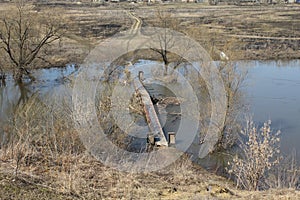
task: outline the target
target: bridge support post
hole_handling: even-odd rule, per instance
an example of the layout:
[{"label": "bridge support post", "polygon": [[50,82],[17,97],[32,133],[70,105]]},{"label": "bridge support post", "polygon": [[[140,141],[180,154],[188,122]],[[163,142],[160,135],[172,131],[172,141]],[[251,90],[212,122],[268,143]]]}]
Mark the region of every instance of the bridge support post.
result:
[{"label": "bridge support post", "polygon": [[168,141],[169,145],[173,145],[177,142],[174,141],[176,140],[175,136],[175,132],[168,132]]}]

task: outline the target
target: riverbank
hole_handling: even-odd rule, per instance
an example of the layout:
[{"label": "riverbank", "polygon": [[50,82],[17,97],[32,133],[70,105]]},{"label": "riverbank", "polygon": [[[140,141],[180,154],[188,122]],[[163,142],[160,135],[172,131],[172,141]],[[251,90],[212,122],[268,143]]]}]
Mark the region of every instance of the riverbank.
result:
[{"label": "riverbank", "polygon": [[[3,126],[3,134],[0,146],[0,199],[36,199],[37,196],[41,199],[147,199],[275,199],[300,199],[299,190],[285,189],[274,189],[251,192],[237,189],[233,182],[206,170],[191,162],[188,156],[184,156],[170,166],[160,171],[148,173],[137,173],[133,170],[127,173],[112,169],[100,162],[88,153],[79,137],[72,118],[72,104],[68,103],[68,95],[60,93],[63,99],[55,98],[55,94],[51,93],[55,100],[46,96],[47,102],[54,102],[54,107],[51,103],[46,105],[44,101],[35,95],[27,97],[27,103],[14,109],[15,115],[6,126]],[[116,136],[110,136],[112,142],[125,148],[127,146],[123,135],[116,131]],[[275,175],[268,183],[272,187],[281,187],[277,183],[279,177]],[[57,79],[46,72],[45,77],[51,77],[55,80]],[[58,72],[62,76],[67,73],[59,70]],[[218,169],[210,167],[211,172]],[[280,180],[283,185],[285,180]],[[222,160],[222,166],[226,163]]]},{"label": "riverbank", "polygon": [[[10,160],[1,161],[0,170],[0,191],[1,195],[0,199],[35,199],[38,197],[41,199],[139,199],[237,199],[300,199],[300,191],[285,189],[251,192],[239,190],[235,189],[232,183],[224,178],[215,175],[206,171],[198,166],[191,163],[188,159],[183,157],[171,166],[158,172],[137,174],[133,173],[126,173],[111,169],[101,164],[89,155],[81,155],[79,156],[69,157],[64,161],[62,165],[54,165],[50,166],[33,164],[21,167],[17,177],[14,175],[16,163]],[[65,168],[67,163],[70,168]]]},{"label": "riverbank", "polygon": [[[123,31],[136,27],[136,19],[142,20],[142,27],[158,25],[156,15],[158,10],[164,10],[179,23],[177,29],[200,43],[211,55],[212,59],[219,59],[219,51],[223,51],[233,60],[283,60],[298,59],[300,56],[300,29],[298,25],[300,18],[300,6],[296,4],[259,6],[255,5],[239,6],[230,5],[216,6],[209,6],[202,4],[156,4],[149,6],[142,4],[129,4],[125,3],[119,4],[82,4],[70,3],[66,4],[60,3],[36,3],[33,9],[38,12],[50,12],[54,15],[59,15],[61,19],[65,24],[63,38],[46,51],[45,58],[48,62],[41,62],[34,67],[64,66],[68,63],[82,63],[84,59],[93,48],[101,41]],[[0,3],[0,10],[9,8],[13,4]]]}]

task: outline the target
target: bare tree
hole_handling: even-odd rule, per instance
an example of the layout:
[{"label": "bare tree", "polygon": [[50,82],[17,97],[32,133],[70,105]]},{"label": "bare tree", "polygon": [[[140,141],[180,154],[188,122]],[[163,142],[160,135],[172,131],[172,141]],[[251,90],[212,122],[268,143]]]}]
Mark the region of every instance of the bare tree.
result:
[{"label": "bare tree", "polygon": [[[247,109],[246,108],[242,98],[243,96],[241,88],[247,75],[247,69],[235,62],[235,52],[241,41],[232,39],[223,44],[219,50],[216,46],[216,35],[212,33],[207,29],[203,28],[202,32],[194,32],[193,34],[201,35],[207,44],[205,46],[210,55],[214,55],[214,58],[220,62],[217,62],[217,66],[223,81],[226,93],[226,106],[225,121],[221,128],[219,126],[219,140],[214,151],[217,151],[230,148],[236,141],[241,128],[240,123],[240,114]],[[180,64],[185,61],[181,58],[173,58],[174,55],[170,51],[174,46],[178,45],[174,32],[168,31],[169,29],[178,30],[179,24],[178,20],[166,11],[158,10],[156,16],[154,25],[164,29],[158,34],[158,38],[153,38],[160,46],[160,48],[151,48],[152,50],[160,55],[165,65],[165,76],[170,68],[170,63],[175,61]],[[209,93],[205,83],[200,77],[199,82],[200,87],[198,92],[201,102],[202,109],[206,108],[205,112],[203,112],[199,118],[203,127],[207,126],[207,120],[209,111],[211,105]],[[200,141],[202,141],[202,137],[200,132]],[[203,128],[202,132],[205,132],[205,128]],[[175,68],[179,65],[175,64]]]},{"label": "bare tree", "polygon": [[[245,83],[245,79],[247,78],[247,68],[237,61],[241,53],[239,48],[243,46],[243,42],[237,39],[232,39],[225,41],[218,38],[216,33],[203,25],[200,30],[189,30],[189,35],[194,38],[199,38],[201,44],[207,51],[210,55],[212,59],[217,60],[216,64],[223,81],[224,86],[226,94],[226,108],[225,119],[224,123],[219,129],[219,140],[215,149],[215,151],[219,151],[224,149],[228,149],[236,143],[238,135],[241,129],[241,115],[245,112],[247,112],[247,108],[242,89]],[[203,88],[200,98],[205,99],[201,102],[202,108],[210,106],[208,90],[204,87]],[[205,82],[203,81],[199,83],[201,86],[205,86]]]},{"label": "bare tree", "polygon": [[220,146],[226,149],[232,146],[236,142],[238,134],[241,130],[241,114],[245,112],[247,108],[244,101],[242,89],[243,85],[248,73],[247,68],[243,66],[235,61],[236,60],[234,51],[235,51],[239,42],[235,40],[231,40],[224,45],[222,51],[219,50],[220,58],[220,62],[218,66],[220,73],[222,77],[226,92],[226,98],[227,100],[225,120],[224,126],[221,129]]},{"label": "bare tree", "polygon": [[219,68],[221,74],[223,79],[224,87],[225,85],[227,103],[226,108],[226,112],[224,126],[220,128],[221,132],[220,142],[219,144],[222,148],[226,149],[232,146],[236,142],[238,134],[241,128],[240,121],[241,114],[245,109],[245,102],[243,102],[243,95],[241,89],[247,74],[247,71],[240,66],[235,62],[231,61],[231,62],[220,63]]},{"label": "bare tree", "polygon": [[60,38],[61,34],[59,33],[60,27],[56,22],[47,16],[44,17],[35,12],[31,12],[29,7],[21,3],[16,6],[16,10],[5,14],[0,20],[0,47],[2,51],[4,51],[12,65],[15,80],[22,82],[23,75],[27,75],[31,80],[35,80],[34,79],[29,70],[30,67],[36,59],[40,59],[45,60],[40,55],[41,50]]},{"label": "bare tree", "polygon": [[[160,46],[160,48],[149,48],[153,51],[159,54],[163,61],[165,66],[165,74],[167,74],[167,72],[169,65],[171,61],[171,56],[175,56],[168,50],[170,49],[176,45],[175,43],[174,36],[172,30],[178,31],[178,28],[179,24],[178,20],[171,15],[171,14],[166,11],[158,10],[156,14],[155,19],[154,26],[158,27],[163,28],[163,33],[162,31],[159,35],[158,33],[158,38],[153,38],[155,41],[156,39]],[[183,60],[180,56],[179,58],[175,59],[175,67],[179,65]]]}]

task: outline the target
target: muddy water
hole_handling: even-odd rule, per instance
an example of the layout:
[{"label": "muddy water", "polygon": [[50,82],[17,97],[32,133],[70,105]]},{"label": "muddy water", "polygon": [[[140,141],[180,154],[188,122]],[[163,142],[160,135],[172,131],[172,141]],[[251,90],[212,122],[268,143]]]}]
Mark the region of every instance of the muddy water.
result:
[{"label": "muddy water", "polygon": [[[243,90],[247,98],[245,103],[249,105],[254,120],[259,126],[268,119],[272,120],[272,128],[275,130],[280,129],[282,133],[281,136],[281,147],[283,154],[288,155],[293,149],[298,152],[297,160],[300,162],[300,68],[300,59],[295,61],[281,62],[270,61],[266,62],[252,61],[239,63],[243,66],[247,66],[249,71],[248,76],[244,85]],[[15,107],[20,103],[25,102],[32,95],[37,94],[42,97],[46,97],[48,103],[50,98],[61,95],[65,95],[66,85],[69,85],[68,75],[75,73],[77,69],[74,65],[70,65],[65,68],[55,68],[38,70],[34,71],[34,76],[38,79],[32,83],[27,81],[21,86],[15,83],[9,75],[5,86],[0,86],[0,124],[9,119]],[[181,120],[180,115],[180,106],[174,105],[162,109],[165,113],[161,113],[161,120],[164,121],[164,128],[166,132],[178,130],[178,122]],[[159,98],[175,96],[165,88],[160,88],[159,85],[150,85],[148,88],[149,92]]]}]

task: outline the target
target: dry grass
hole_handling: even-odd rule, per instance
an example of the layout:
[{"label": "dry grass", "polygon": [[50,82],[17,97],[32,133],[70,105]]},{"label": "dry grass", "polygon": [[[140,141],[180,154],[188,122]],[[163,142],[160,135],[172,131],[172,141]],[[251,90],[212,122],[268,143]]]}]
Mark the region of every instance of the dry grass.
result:
[{"label": "dry grass", "polygon": [[46,171],[34,172],[24,167],[18,178],[12,177],[14,162],[2,162],[0,175],[1,177],[0,186],[1,198],[5,199],[9,198],[18,199],[34,199],[38,196],[44,199],[54,198],[57,199],[298,199],[300,195],[299,191],[282,189],[278,190],[271,190],[260,192],[250,192],[235,190],[231,183],[227,182],[226,180],[195,166],[184,159],[182,159],[165,170],[158,172],[144,174],[126,173],[120,172],[106,167],[88,155],[69,160],[71,166],[70,171],[61,170],[61,167],[55,166]]},{"label": "dry grass", "polygon": [[[169,4],[167,5],[141,6],[136,6],[134,11],[143,21],[143,26],[151,26],[155,25],[155,17],[158,6],[159,7],[174,15],[179,24],[178,30],[185,33],[200,42],[206,48],[209,38],[213,37],[216,48],[224,51],[224,45],[233,39],[240,42],[234,50],[234,59],[290,59],[299,57],[299,53],[298,49],[299,45],[300,31],[297,25],[299,20],[299,5],[259,6],[245,6],[241,7],[233,6],[205,6],[202,4]],[[59,5],[36,4],[34,9],[40,13],[45,13],[50,12],[54,16],[59,16],[64,23],[67,30],[62,40],[49,49],[45,54],[51,65],[62,66],[68,63],[81,63],[89,52],[99,42],[106,38],[130,28],[134,22],[128,14],[122,10],[122,6],[126,9],[126,5],[110,6],[102,6],[96,7],[85,4],[75,6],[71,4]],[[0,10],[8,10],[14,6],[3,2],[0,6]],[[218,59],[213,53],[212,57]],[[44,66],[44,63],[38,66]]]},{"label": "dry grass", "polygon": [[[86,151],[79,140],[77,132],[72,128],[70,116],[70,108],[67,100],[63,105],[47,106],[41,102],[38,96],[32,96],[27,103],[19,106],[11,123],[6,127],[6,141],[0,150],[0,187],[1,199],[35,199],[39,197],[43,199],[165,199],[237,199],[275,199],[274,194],[270,191],[251,193],[234,189],[232,182],[208,172],[190,161],[189,156],[183,156],[173,164],[159,171],[148,173],[122,172],[108,167],[99,162]],[[281,190],[276,193],[276,198],[285,197],[298,198],[300,194],[294,190]]]},{"label": "dry grass", "polygon": [[[31,5],[29,2],[28,6],[32,9],[29,11],[38,16],[51,16],[51,18],[58,18],[60,22],[64,25],[62,31],[63,35],[61,39],[50,46],[44,51],[42,53],[43,60],[39,60],[35,66],[41,67],[58,66],[63,66],[69,63],[81,63],[88,54],[100,41],[117,33],[119,33],[130,28],[132,24],[132,20],[125,11],[118,9],[102,7],[95,7],[87,5],[80,6],[75,7],[70,4],[65,6],[53,5],[37,4]],[[0,3],[0,10],[4,10],[0,15],[6,17],[12,15],[16,5],[13,3]],[[1,64],[6,65],[5,60],[1,59]]]},{"label": "dry grass", "polygon": [[[160,9],[164,9],[175,16],[180,23],[179,30],[199,41],[205,48],[210,38],[213,37],[215,47],[220,50],[225,52],[224,47],[229,40],[236,39],[241,42],[235,50],[234,55],[235,59],[258,59],[262,60],[271,59],[287,59],[298,58],[298,48],[300,44],[300,31],[297,25],[299,18],[299,11],[300,7],[296,5],[258,6],[204,6],[201,4],[180,5],[172,4],[171,5],[161,6]],[[154,17],[156,8],[155,6],[145,12],[144,10],[137,10],[138,16],[142,18],[145,25],[151,26],[155,25]],[[216,56],[212,55],[213,59]]]},{"label": "dry grass", "polygon": [[[193,176],[193,173],[185,170],[193,166],[188,159],[183,159],[183,163],[176,165],[174,169],[167,170],[151,174],[141,174],[121,172],[107,167],[96,160],[86,152],[79,138],[77,133],[72,127],[70,108],[67,102],[59,107],[58,105],[52,106],[47,106],[41,102],[38,96],[33,96],[26,103],[21,105],[16,109],[14,117],[6,129],[5,142],[1,147],[0,151],[2,184],[4,186],[3,190],[4,198],[8,198],[9,194],[20,199],[18,192],[22,191],[30,196],[32,191],[26,192],[30,187],[35,188],[32,194],[41,193],[40,195],[50,193],[55,195],[76,198],[99,199],[99,198],[118,199],[123,198],[127,199],[151,198],[167,195],[169,191],[173,191],[176,186],[177,182],[185,181],[188,176],[186,173]],[[169,177],[177,177],[177,170],[180,170],[178,178],[169,183],[168,182]]]}]

